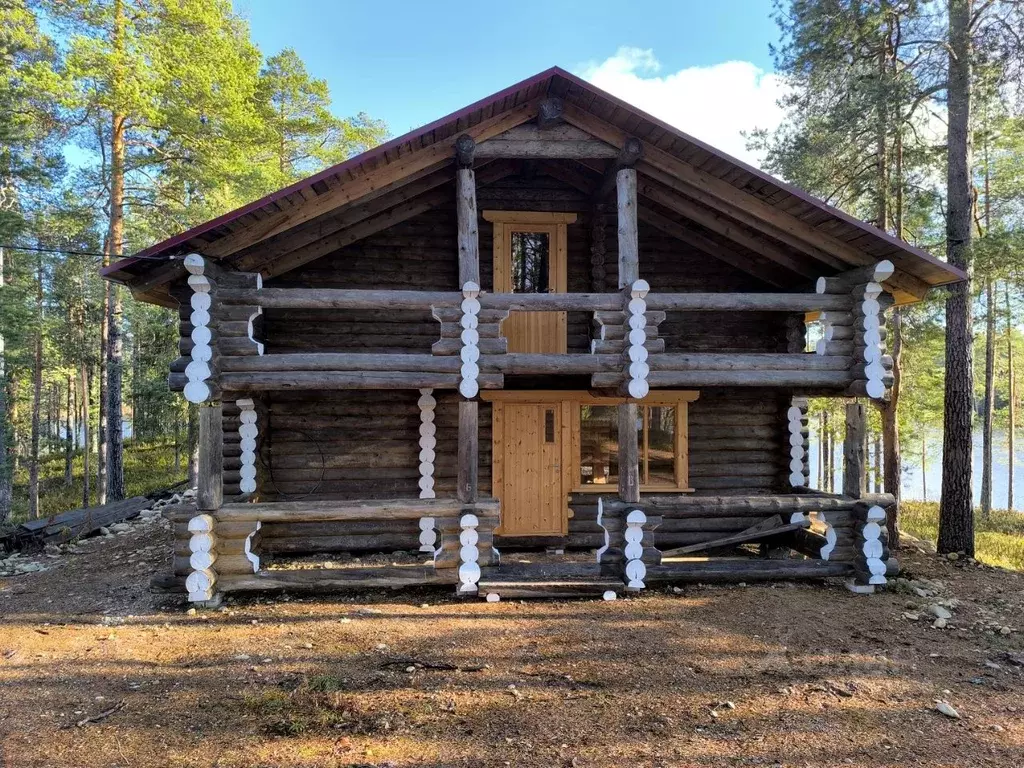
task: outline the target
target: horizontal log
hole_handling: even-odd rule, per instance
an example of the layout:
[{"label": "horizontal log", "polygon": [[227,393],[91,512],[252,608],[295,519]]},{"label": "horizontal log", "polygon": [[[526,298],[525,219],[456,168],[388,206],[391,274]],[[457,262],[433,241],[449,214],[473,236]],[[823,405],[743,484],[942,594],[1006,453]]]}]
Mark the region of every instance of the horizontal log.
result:
[{"label": "horizontal log", "polygon": [[882,283],[889,279],[894,274],[895,268],[892,262],[887,260],[882,260],[877,263],[854,269],[832,277],[820,277],[816,284],[816,291],[820,294],[849,293],[856,286],[868,283]]},{"label": "horizontal log", "polygon": [[643,496],[639,504],[630,505],[615,499],[604,499],[604,507],[610,511],[622,510],[628,507],[641,509],[661,515],[665,521],[674,518],[749,516],[768,516],[781,513],[788,523],[788,518],[785,513],[840,510],[851,511],[858,500],[839,496],[820,496],[808,494],[763,494],[765,495],[710,496],[676,495]]},{"label": "horizontal log", "polygon": [[[251,304],[273,309],[379,309],[383,307],[395,309],[459,308],[463,297],[457,292],[395,290],[368,290],[325,288],[265,288],[259,291],[247,290],[227,290],[218,292],[218,300],[231,304]],[[848,311],[851,307],[851,298],[841,295],[789,293],[650,293],[646,298],[647,309],[666,311],[780,311],[787,312]],[[618,293],[552,293],[542,294],[482,293],[479,298],[482,310],[541,311],[622,311],[623,297]]]},{"label": "horizontal log", "polygon": [[651,293],[646,298],[647,308],[670,311],[771,311],[794,312],[839,311],[851,309],[851,298],[844,296],[792,293]]},{"label": "horizontal log", "polygon": [[852,564],[815,560],[772,560],[745,558],[703,558],[691,561],[670,562],[648,567],[645,580],[648,584],[667,583],[731,583],[743,581],[798,579],[819,579],[846,575],[852,572]]},{"label": "horizontal log", "polygon": [[[775,386],[798,387],[829,387],[844,388],[850,384],[851,376],[847,370],[699,370],[695,371],[683,370],[652,370],[646,380],[651,387],[706,386],[747,386],[758,387]],[[592,387],[603,388],[616,386],[621,380],[621,375],[607,374],[595,374],[592,379]],[[650,361],[656,359],[657,355],[652,355]]]},{"label": "horizontal log", "polygon": [[651,356],[648,361],[652,371],[840,371],[847,369],[848,361],[819,356],[812,353],[667,353]]},{"label": "horizontal log", "polygon": [[494,499],[465,504],[453,499],[390,499],[392,500],[278,502],[254,504],[226,504],[214,514],[218,522],[234,522],[246,520],[269,522],[315,522],[390,519],[403,520],[469,512],[479,515],[497,515],[499,503]]},{"label": "horizontal log", "polygon": [[494,138],[478,144],[476,148],[476,157],[483,159],[509,158],[514,159],[604,159],[618,157],[619,149],[599,140],[550,140],[546,139],[528,140],[510,140]]},{"label": "horizontal log", "polygon": [[453,584],[458,581],[457,570],[437,571],[433,567],[409,566],[405,567],[374,567],[286,570],[268,570],[248,576],[235,575],[220,577],[217,582],[217,590],[223,592],[277,590],[318,593],[335,590],[378,588],[393,588],[423,585]]},{"label": "horizontal log", "polygon": [[389,552],[399,550],[419,549],[418,529],[416,533],[396,534],[387,533],[338,536],[299,536],[264,538],[260,550],[272,554],[303,554],[362,551]]},{"label": "horizontal log", "polygon": [[[273,372],[225,373],[220,378],[221,387],[226,391],[301,389],[377,389],[384,388],[407,389],[432,388],[457,388],[461,380],[459,374],[398,372],[332,371],[275,371]],[[502,384],[501,376],[496,374],[481,374],[477,380],[481,388],[500,388]]]}]

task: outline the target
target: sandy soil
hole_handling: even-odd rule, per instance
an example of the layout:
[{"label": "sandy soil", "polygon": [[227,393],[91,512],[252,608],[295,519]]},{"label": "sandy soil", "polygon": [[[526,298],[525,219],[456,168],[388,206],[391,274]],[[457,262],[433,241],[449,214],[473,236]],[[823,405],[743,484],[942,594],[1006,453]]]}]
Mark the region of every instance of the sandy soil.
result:
[{"label": "sandy soil", "polygon": [[[37,766],[567,766],[1024,766],[1024,620],[1024,577],[917,553],[900,553],[907,573],[918,580],[896,592],[861,598],[836,585],[786,584],[669,590],[616,602],[458,602],[445,590],[291,599],[233,601],[222,610],[187,616],[183,600],[148,593],[148,576],[169,562],[169,535],[159,522],[140,523],[125,535],[81,543],[79,553],[41,559],[50,570],[0,580],[0,766]],[[953,608],[947,628],[933,628],[927,608],[938,601]],[[955,707],[959,720],[936,711],[937,699]],[[939,592],[920,597],[912,587]]]}]

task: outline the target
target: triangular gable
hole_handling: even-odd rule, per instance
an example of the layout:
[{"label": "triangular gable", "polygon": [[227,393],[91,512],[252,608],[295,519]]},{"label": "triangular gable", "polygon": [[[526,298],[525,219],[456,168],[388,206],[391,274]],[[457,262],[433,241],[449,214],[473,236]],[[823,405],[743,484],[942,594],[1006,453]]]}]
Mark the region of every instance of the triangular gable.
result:
[{"label": "triangular gable", "polygon": [[[476,142],[478,174],[508,175],[509,157],[578,164],[584,178],[600,177],[603,165],[612,164],[628,139],[642,143],[643,157],[637,165],[640,195],[651,207],[640,214],[669,228],[681,221],[697,224],[699,237],[724,238],[738,247],[734,259],[753,252],[785,272],[806,277],[830,274],[882,259],[892,259],[898,268],[893,282],[905,301],[920,298],[929,287],[962,280],[965,275],[936,258],[754,169],[651,117],[557,67],[242,208],[168,240],[103,270],[106,277],[131,285],[137,295],[160,302],[166,286],[180,271],[180,262],[159,262],[192,250],[242,268],[276,275],[340,246],[352,238],[444,202],[457,137],[466,133]],[[558,104],[555,120],[547,113],[550,104]]]}]

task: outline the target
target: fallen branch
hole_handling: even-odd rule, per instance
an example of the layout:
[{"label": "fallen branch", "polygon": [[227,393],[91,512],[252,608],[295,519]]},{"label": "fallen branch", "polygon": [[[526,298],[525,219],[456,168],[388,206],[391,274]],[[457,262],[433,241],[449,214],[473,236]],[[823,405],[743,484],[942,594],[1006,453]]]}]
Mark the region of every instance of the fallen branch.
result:
[{"label": "fallen branch", "polygon": [[76,723],[76,727],[83,727],[88,724],[100,722],[108,717],[124,708],[127,702],[123,699],[110,708],[95,715],[84,718]]},{"label": "fallen branch", "polygon": [[397,658],[387,660],[381,664],[381,668],[397,667],[398,666],[405,668],[412,666],[422,669],[445,671],[478,672],[486,668],[482,665],[465,666],[465,667],[444,663],[429,662],[411,658]]}]

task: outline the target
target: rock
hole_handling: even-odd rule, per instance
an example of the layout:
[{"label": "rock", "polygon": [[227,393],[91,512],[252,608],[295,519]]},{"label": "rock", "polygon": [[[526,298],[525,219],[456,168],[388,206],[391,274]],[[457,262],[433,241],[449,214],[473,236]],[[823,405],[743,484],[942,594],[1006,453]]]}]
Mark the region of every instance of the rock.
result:
[{"label": "rock", "polygon": [[904,612],[901,617],[909,621],[915,621],[915,622],[920,620],[920,615],[915,612]]},{"label": "rock", "polygon": [[955,552],[951,552],[946,555],[947,560],[951,562],[956,562],[959,558],[959,554]]},{"label": "rock", "polygon": [[110,526],[109,530],[118,533],[127,532],[131,530],[131,525],[125,522],[121,522]]},{"label": "rock", "polygon": [[186,611],[186,615],[190,616],[194,616],[197,615],[197,609],[195,608],[190,608]]},{"label": "rock", "polygon": [[961,719],[961,715],[948,702],[941,700],[936,701],[935,709],[942,714],[953,719]]},{"label": "rock", "polygon": [[994,732],[1002,732],[1005,730],[1001,725],[997,724],[992,724],[987,727]]},{"label": "rock", "polygon": [[1002,626],[999,631],[1001,635],[1007,635],[1011,634],[1012,630],[1010,627],[1006,626]]},{"label": "rock", "polygon": [[106,527],[100,527],[99,531],[102,536],[108,537],[113,535],[110,530]]},{"label": "rock", "polygon": [[952,613],[944,607],[938,604],[932,604],[926,609],[934,616],[941,619],[948,619],[952,618]]},{"label": "rock", "polygon": [[936,618],[932,625],[933,628],[942,629],[946,628],[948,624],[947,619],[939,617],[941,618]]}]

